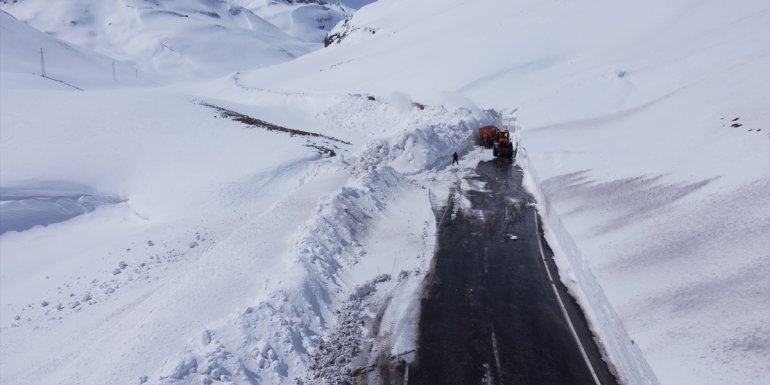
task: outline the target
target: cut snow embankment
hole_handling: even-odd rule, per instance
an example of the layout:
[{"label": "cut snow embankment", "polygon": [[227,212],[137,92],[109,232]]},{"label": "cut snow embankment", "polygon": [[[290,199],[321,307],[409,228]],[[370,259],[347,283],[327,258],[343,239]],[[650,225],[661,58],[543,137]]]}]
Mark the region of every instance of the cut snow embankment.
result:
[{"label": "cut snow embankment", "polygon": [[550,248],[554,251],[554,258],[559,269],[561,280],[580,305],[603,353],[605,359],[611,362],[609,366],[622,384],[633,385],[659,385],[658,380],[640,349],[629,336],[621,318],[617,314],[591,269],[590,264],[561,221],[559,214],[551,204],[541,188],[542,182],[527,155],[526,148],[522,148],[517,158],[525,172],[525,188],[535,196],[538,206],[538,211],[544,223],[544,232]]},{"label": "cut snow embankment", "polygon": [[[768,339],[770,335],[770,299],[768,230],[770,226],[768,128],[770,124],[767,53],[738,59],[738,63],[679,86],[661,87],[658,94],[620,111],[526,129],[521,133],[529,155],[529,165],[540,177],[539,186],[549,203],[549,216],[555,213],[589,266],[635,342],[642,351],[662,383],[747,384],[770,381]],[[554,231],[568,254],[572,252],[572,241]],[[638,83],[647,84],[652,80],[637,79]]]},{"label": "cut snow embankment", "polygon": [[[366,367],[381,355],[388,357],[414,348],[419,303],[416,294],[432,254],[434,231],[434,221],[426,188],[405,175],[444,168],[441,159],[449,163],[448,152],[468,147],[472,128],[495,120],[494,114],[478,115],[468,110],[448,111],[440,107],[421,110],[355,97],[322,112],[323,122],[339,133],[366,128],[365,143],[359,152],[347,155],[345,159],[330,160],[320,168],[331,168],[349,176],[339,189],[320,200],[313,214],[302,224],[289,253],[288,277],[294,277],[268,293],[268,299],[238,310],[226,317],[236,324],[207,327],[204,332],[205,347],[196,340],[190,341],[184,353],[169,361],[158,374],[167,383],[192,383],[226,374],[226,378],[239,383],[257,376],[267,383],[288,383],[298,376],[313,384],[330,383],[347,378],[352,371]],[[370,353],[361,355],[361,346],[370,346]]]},{"label": "cut snow embankment", "polygon": [[[444,171],[453,151],[469,148],[470,129],[494,119],[467,109],[451,111],[436,106],[420,110],[408,103],[371,101],[364,97],[344,97],[330,108],[294,110],[286,100],[274,102],[282,109],[227,104],[227,108],[305,131],[321,132],[353,143],[354,147],[340,144],[339,157],[323,157],[303,145],[306,139],[235,122],[206,107],[173,93],[140,91],[40,93],[36,90],[2,89],[2,186],[49,180],[66,181],[125,198],[125,202],[101,208],[68,221],[1,235],[2,381],[11,383],[94,384],[133,382],[188,384],[228,379],[237,384],[287,384],[306,374],[309,359],[332,330],[343,324],[335,311],[356,303],[367,304],[354,316],[382,323],[377,335],[392,334],[392,346],[382,347],[383,354],[408,349],[415,333],[398,333],[416,321],[415,293],[432,251],[433,215],[426,190],[410,176],[425,170]],[[46,113],[28,114],[40,104]],[[308,105],[330,105],[326,99]],[[361,334],[369,342],[377,336]]]}]

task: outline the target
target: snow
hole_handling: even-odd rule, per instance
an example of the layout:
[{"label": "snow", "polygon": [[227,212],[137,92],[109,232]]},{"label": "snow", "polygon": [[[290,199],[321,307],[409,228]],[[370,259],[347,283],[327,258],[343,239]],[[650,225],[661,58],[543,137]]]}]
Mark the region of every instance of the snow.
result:
[{"label": "snow", "polygon": [[[0,178],[3,230],[24,197],[64,197],[64,209],[77,197],[97,197],[102,204],[71,210],[72,218],[57,223],[44,214],[26,230],[0,234],[0,382],[7,383],[63,384],[145,383],[194,384],[228,381],[238,384],[290,384],[297,378],[331,381],[344,370],[365,367],[383,354],[400,354],[414,349],[421,283],[435,247],[436,212],[449,221],[455,213],[440,213],[452,186],[466,187],[475,162],[492,156],[472,144],[476,127],[503,123],[520,127],[520,162],[526,170],[565,284],[579,300],[614,367],[627,384],[753,384],[770,382],[770,176],[770,26],[766,1],[652,1],[644,4],[546,1],[380,0],[365,6],[334,28],[341,41],[321,50],[314,19],[326,11],[313,4],[274,4],[264,1],[75,1],[54,3],[26,0],[3,3],[0,18]],[[294,135],[237,122],[206,103],[288,128],[339,139]],[[331,357],[319,348],[340,343],[334,370],[312,369]],[[44,50],[47,75],[85,91],[40,76],[40,47]],[[453,151],[460,153],[460,166],[450,166]],[[469,208],[460,195],[455,209]],[[372,354],[354,356],[361,346]],[[334,149],[334,158],[317,148]]]},{"label": "snow", "polygon": [[250,10],[288,34],[300,40],[317,43],[322,42],[327,34],[336,24],[350,15],[354,10],[339,3],[316,4],[311,1],[306,4],[289,2],[278,2],[270,0],[238,0],[235,2]]},{"label": "snow", "polygon": [[[0,59],[2,70],[0,79],[5,87],[20,86],[26,88],[73,90],[73,86],[81,88],[104,88],[108,81],[112,81],[112,67],[115,62],[115,80],[110,86],[120,85],[124,86],[147,85],[147,80],[138,78],[135,68],[128,63],[117,61],[95,53],[88,49],[69,45],[26,25],[4,11],[0,11],[0,18],[4,30],[0,37],[0,44],[3,50],[3,55]],[[40,75],[43,69],[41,65],[41,48],[43,55],[45,74],[49,78],[29,79],[29,75]],[[55,80],[66,82],[66,85]]]},{"label": "snow", "polygon": [[[136,70],[153,81],[165,83],[219,76],[245,68],[273,65],[305,54],[319,47],[321,41],[301,40],[293,37],[248,9],[229,2],[177,0],[145,1],[137,0],[77,0],[51,4],[27,0],[18,2],[4,1],[1,8],[37,29],[73,45],[80,46],[130,64],[135,70],[130,71],[132,77],[136,77]],[[51,54],[48,61],[55,62],[61,58]],[[104,68],[103,72],[110,73],[109,68]]]},{"label": "snow", "polygon": [[44,225],[60,222],[88,212],[92,212],[98,207],[103,205],[119,203],[120,197],[95,195],[80,186],[55,186],[55,182],[44,182],[45,189],[16,189],[6,188],[0,189],[0,205],[3,211],[3,220],[0,224],[0,234],[10,231],[24,231],[36,225]]},{"label": "snow", "polygon": [[[40,96],[35,90],[4,89],[2,165],[4,186],[26,186],[52,180],[64,180],[122,198],[124,202],[61,223],[3,235],[2,252],[3,314],[7,332],[2,341],[8,381],[46,383],[113,383],[128,375],[166,381],[201,381],[222,375],[248,377],[253,373],[273,381],[291,381],[290,373],[301,373],[302,352],[312,348],[315,334],[336,323],[332,311],[347,291],[386,268],[417,272],[408,285],[418,286],[431,250],[432,213],[425,199],[427,193],[385,164],[397,160],[404,171],[437,160],[424,153],[445,151],[468,138],[471,124],[452,125],[455,119],[476,120],[470,111],[449,112],[439,107],[428,114],[354,96],[314,117],[295,110],[289,120],[255,107],[222,103],[230,108],[304,130],[309,120],[322,127],[338,126],[335,137],[373,141],[356,152],[341,143],[338,158],[324,158],[303,145],[305,139],[253,128],[225,118],[189,97],[158,89],[109,92],[45,93],[53,112],[31,116],[21,113]],[[421,260],[405,257],[397,263],[383,263],[395,242],[380,243],[368,225],[376,212],[386,210],[390,201],[399,201],[412,237],[398,237],[403,251],[422,244]],[[25,368],[26,354],[44,340],[52,353],[38,359],[39,368]],[[402,227],[393,218],[377,226],[394,239]],[[374,123],[382,127],[368,135],[348,136],[349,130]],[[252,344],[243,345],[243,339],[270,345],[271,352],[254,356]],[[415,146],[413,135],[419,138],[439,130],[443,139]],[[204,328],[217,337],[200,347],[198,336]],[[61,367],[55,362],[76,353],[80,363]],[[389,123],[403,132],[396,137],[383,136]],[[378,258],[354,270],[360,259],[371,253]],[[42,299],[62,307],[54,310],[34,305]],[[91,116],[83,116],[76,105],[91,105]],[[122,346],[116,355],[104,357],[110,346]],[[425,219],[413,222],[407,215],[420,211]],[[348,112],[369,110],[351,122]],[[103,362],[98,369],[83,369],[88,362]],[[47,331],[27,335],[40,326]],[[49,245],[57,245],[54,259]]]}]

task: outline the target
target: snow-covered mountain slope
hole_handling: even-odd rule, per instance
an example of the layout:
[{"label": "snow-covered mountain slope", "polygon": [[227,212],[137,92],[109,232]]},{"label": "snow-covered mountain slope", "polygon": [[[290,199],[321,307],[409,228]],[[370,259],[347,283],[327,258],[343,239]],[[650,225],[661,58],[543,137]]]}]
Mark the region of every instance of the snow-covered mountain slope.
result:
[{"label": "snow-covered mountain slope", "polygon": [[261,0],[232,0],[233,2],[253,11],[253,12],[271,23],[290,35],[304,41],[316,43],[322,42],[330,30],[347,17],[353,13],[353,9],[339,3],[328,3],[323,0],[289,1]]},{"label": "snow-covered mountain slope", "polygon": [[[525,150],[519,160],[528,168],[563,276],[585,306],[602,316],[612,306],[632,340],[605,327],[607,318],[592,319],[597,332],[624,347],[639,347],[662,384],[756,384],[770,381],[769,183],[770,77],[768,5],[764,1],[660,0],[638,4],[604,1],[380,0],[363,8],[339,31],[350,30],[340,43],[279,65],[259,69],[233,51],[276,62],[275,45],[252,45],[251,38],[220,41],[234,31],[266,31],[283,45],[286,35],[227,3],[210,1],[24,2],[2,6],[63,40],[89,46],[112,57],[158,61],[147,68],[178,71],[184,76],[241,71],[217,80],[162,89],[38,90],[39,79],[27,76],[0,83],[0,188],[5,203],[10,191],[59,197],[64,185],[69,195],[109,197],[96,210],[65,221],[0,235],[0,382],[12,384],[201,383],[271,384],[318,383],[308,366],[324,357],[318,346],[325,340],[342,367],[349,363],[351,346],[374,337],[357,325],[378,323],[394,354],[412,349],[420,284],[433,252],[435,222],[430,204],[444,202],[449,185],[461,189],[475,162],[492,156],[472,147],[473,128],[503,122],[500,115],[482,108],[517,109]],[[298,131],[270,131],[231,120],[233,113],[205,106],[201,101]],[[148,49],[168,39],[189,50],[177,56]],[[625,377],[628,384],[655,383],[654,378]],[[448,167],[454,150],[462,154],[461,167]],[[24,50],[7,50],[3,39],[2,63]],[[89,17],[121,28],[114,33]],[[18,39],[41,38],[33,30]],[[250,20],[257,28],[233,27]]]},{"label": "snow-covered mountain slope", "polygon": [[[4,87],[11,87],[15,84],[30,86],[29,81],[34,81],[37,87],[49,89],[94,88],[113,87],[123,85],[137,85],[148,84],[147,80],[140,78],[135,68],[129,64],[115,61],[107,57],[88,50],[67,44],[26,25],[5,12],[0,11],[0,27],[3,31],[0,35],[0,74]],[[31,79],[35,76],[40,76],[44,69],[48,79],[40,78]],[[113,63],[115,74],[113,81]]]},{"label": "snow-covered mountain slope", "polygon": [[247,9],[226,1],[186,0],[161,0],[155,1],[133,0],[81,0],[52,3],[38,0],[4,1],[1,8],[38,29],[74,45],[91,49],[118,60],[133,62],[139,70],[157,75],[156,81],[167,82],[174,80],[215,76],[247,68],[265,66],[287,61],[317,48],[320,41],[311,43],[292,37]]}]

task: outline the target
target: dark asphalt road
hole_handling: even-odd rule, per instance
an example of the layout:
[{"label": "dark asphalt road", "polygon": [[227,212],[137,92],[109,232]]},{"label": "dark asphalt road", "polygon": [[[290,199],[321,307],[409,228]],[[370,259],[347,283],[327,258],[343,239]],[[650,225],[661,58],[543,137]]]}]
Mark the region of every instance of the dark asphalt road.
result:
[{"label": "dark asphalt road", "polygon": [[[561,284],[552,261],[552,254],[539,231],[537,212],[531,204],[534,200],[522,187],[522,170],[505,159],[479,163],[477,170],[479,181],[486,183],[486,191],[455,191],[470,199],[472,210],[460,210],[452,220],[448,213],[438,229],[438,245],[432,268],[426,277],[424,294],[421,305],[420,334],[416,361],[405,376],[391,376],[387,382],[429,385],[478,384],[618,385],[601,358],[580,310]],[[551,274],[576,331],[572,331],[559,304],[541,254],[541,249],[550,266]],[[585,354],[581,352],[575,338],[575,332],[581,339]],[[594,374],[587,364],[587,360],[592,363]]]}]

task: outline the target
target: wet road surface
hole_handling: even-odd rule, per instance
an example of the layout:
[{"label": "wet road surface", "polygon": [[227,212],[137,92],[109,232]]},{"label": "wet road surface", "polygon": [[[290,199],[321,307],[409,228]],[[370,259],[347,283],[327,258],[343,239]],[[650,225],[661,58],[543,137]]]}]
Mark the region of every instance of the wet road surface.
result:
[{"label": "wet road surface", "polygon": [[[579,308],[560,283],[552,258],[552,253],[542,237],[538,215],[531,196],[522,188],[522,170],[506,160],[496,159],[478,164],[475,185],[484,186],[484,191],[454,191],[470,200],[472,208],[458,210],[455,215],[439,214],[438,245],[432,268],[426,277],[424,294],[421,304],[420,334],[415,362],[407,368],[402,365],[403,375],[390,375],[387,384],[458,385],[482,384],[617,385],[616,380],[601,357]],[[453,213],[451,197],[446,212]]]}]

